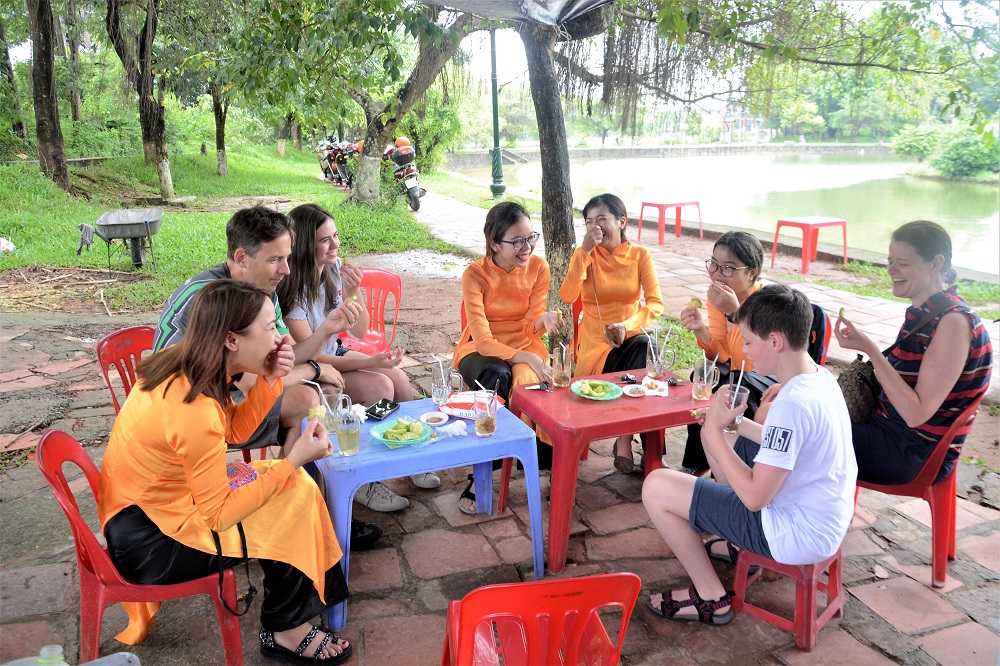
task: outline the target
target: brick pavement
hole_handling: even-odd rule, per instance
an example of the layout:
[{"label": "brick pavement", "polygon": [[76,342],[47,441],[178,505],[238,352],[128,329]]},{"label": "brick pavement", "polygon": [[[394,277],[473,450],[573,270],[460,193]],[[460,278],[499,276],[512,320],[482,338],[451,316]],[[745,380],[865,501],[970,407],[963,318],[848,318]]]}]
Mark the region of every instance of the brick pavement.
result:
[{"label": "brick pavement", "polygon": [[[640,604],[629,627],[623,651],[623,664],[704,663],[708,662],[784,664],[953,663],[994,664],[1000,651],[1000,558],[996,544],[1000,518],[1000,482],[963,462],[959,474],[960,496],[972,496],[984,504],[959,499],[957,546],[959,558],[949,566],[949,586],[942,591],[929,588],[930,539],[926,503],[862,491],[844,551],[845,613],[822,633],[817,648],[807,655],[794,649],[790,634],[743,614],[726,627],[671,623],[655,617]],[[524,480],[515,474],[508,511],[502,516],[480,517],[462,515],[455,505],[467,470],[446,470],[439,490],[418,490],[406,479],[387,482],[411,501],[410,509],[389,515],[356,508],[357,517],[378,522],[386,532],[377,549],[352,556],[352,596],[346,637],[356,644],[355,664],[432,664],[439,660],[447,603],[480,585],[532,579]],[[78,649],[78,589],[70,530],[31,461],[0,476],[0,662],[34,653],[42,643],[63,643],[70,663],[75,663]],[[89,443],[88,452],[99,461],[113,412],[93,357],[93,343],[46,324],[44,317],[0,316],[0,403],[31,403],[34,412]],[[612,466],[611,441],[593,443],[592,454],[581,466],[566,576],[628,570],[642,577],[644,592],[686,585],[683,572],[644,516],[640,503],[641,475],[617,475]],[[221,664],[221,644],[212,605],[203,597],[165,604],[147,640],[132,650],[147,664]],[[441,237],[474,250],[483,212],[429,193],[418,216]],[[652,247],[670,308],[676,308],[707,285],[700,261]],[[872,323],[899,321],[900,306],[804,284],[824,305],[841,303]],[[757,582],[750,588],[749,599],[788,613],[795,593],[787,579]],[[112,638],[124,625],[124,612],[112,605],[104,618],[101,655],[125,649]],[[256,622],[253,612],[242,620],[246,664],[268,663],[256,651]],[[683,432],[668,431],[665,464],[678,466],[683,446]],[[427,358],[418,356],[407,370],[414,384],[426,391]],[[5,422],[3,445],[31,425]],[[724,581],[730,581],[733,569],[718,563]],[[30,433],[16,441],[17,446],[33,446]],[[138,322],[115,320],[107,330]],[[543,472],[542,493],[548,493],[548,477]],[[92,503],[83,506],[93,516]]]}]

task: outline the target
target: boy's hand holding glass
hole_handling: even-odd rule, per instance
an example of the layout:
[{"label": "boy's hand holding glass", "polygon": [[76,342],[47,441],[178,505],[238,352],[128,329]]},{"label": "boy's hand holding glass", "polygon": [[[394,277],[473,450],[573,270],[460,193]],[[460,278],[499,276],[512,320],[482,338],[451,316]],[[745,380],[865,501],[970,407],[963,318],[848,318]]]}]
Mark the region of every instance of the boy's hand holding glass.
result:
[{"label": "boy's hand holding glass", "polygon": [[[747,406],[745,397],[742,403],[733,408],[728,407],[728,386],[719,390],[713,397],[704,419],[704,427],[712,431],[723,431],[735,420],[737,416],[741,417]],[[745,386],[740,388],[745,391]]]}]

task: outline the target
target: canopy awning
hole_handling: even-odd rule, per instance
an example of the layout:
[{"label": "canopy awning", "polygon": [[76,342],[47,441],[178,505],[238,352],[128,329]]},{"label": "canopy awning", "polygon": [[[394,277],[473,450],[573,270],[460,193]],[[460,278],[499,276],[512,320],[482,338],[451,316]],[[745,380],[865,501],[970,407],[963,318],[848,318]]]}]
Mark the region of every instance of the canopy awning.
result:
[{"label": "canopy awning", "polygon": [[484,17],[514,20],[523,20],[548,25],[558,25],[574,18],[602,5],[610,4],[614,0],[445,0],[447,6]]}]

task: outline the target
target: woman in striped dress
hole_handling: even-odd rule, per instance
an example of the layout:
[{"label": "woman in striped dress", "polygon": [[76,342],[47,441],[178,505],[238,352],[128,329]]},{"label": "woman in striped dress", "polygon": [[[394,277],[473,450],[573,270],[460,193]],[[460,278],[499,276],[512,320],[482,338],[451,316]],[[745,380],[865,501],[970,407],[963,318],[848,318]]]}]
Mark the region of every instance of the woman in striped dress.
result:
[{"label": "woman in striped dress", "polygon": [[[951,265],[952,249],[949,235],[938,223],[917,220],[894,230],[889,246],[888,269],[894,295],[911,301],[898,337],[911,333],[886,358],[870,338],[842,315],[838,320],[834,331],[841,346],[868,354],[882,388],[871,422],[852,424],[859,479],[872,483],[898,485],[914,479],[940,439],[966,407],[988,389],[993,355],[990,339],[980,319],[959,296],[954,285],[956,274]],[[960,452],[955,447],[948,452],[937,479],[948,477]],[[943,312],[913,333],[913,329],[927,314],[943,306]],[[955,445],[963,442],[968,432],[968,426],[955,437]]]}]

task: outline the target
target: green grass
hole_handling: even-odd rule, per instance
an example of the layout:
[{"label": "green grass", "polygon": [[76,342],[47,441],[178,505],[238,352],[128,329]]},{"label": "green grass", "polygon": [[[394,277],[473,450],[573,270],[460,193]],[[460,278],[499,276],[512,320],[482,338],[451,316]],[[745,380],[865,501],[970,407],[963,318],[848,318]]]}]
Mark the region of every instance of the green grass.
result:
[{"label": "green grass", "polygon": [[532,198],[523,198],[506,193],[504,198],[500,200],[493,199],[488,184],[478,184],[464,178],[458,177],[442,171],[421,173],[421,184],[429,190],[441,193],[473,206],[487,210],[497,203],[502,200],[514,200],[521,204],[536,220],[540,218],[542,205],[540,200]]},{"label": "green grass", "polygon": [[[852,261],[843,266],[838,266],[838,270],[868,279],[866,284],[857,285],[826,279],[819,279],[812,281],[821,285],[867,296],[877,297],[898,302],[907,302],[907,299],[898,298],[892,295],[891,282],[885,267],[865,262]],[[1000,316],[1000,284],[969,281],[959,281],[957,286],[959,295],[970,305],[984,321],[991,321]],[[802,280],[801,276],[781,274],[782,279]]]},{"label": "green grass", "polygon": [[[332,211],[336,219],[345,253],[390,252],[424,247],[438,252],[454,252],[453,246],[438,240],[410,215],[401,198],[390,206],[368,207],[345,203],[347,195],[317,178],[318,166],[313,155],[290,150],[281,158],[269,147],[229,152],[229,177],[222,178],[215,174],[215,156],[183,155],[171,159],[171,169],[177,196],[196,196],[195,206],[209,205],[218,198],[279,195],[294,201],[314,202]],[[91,169],[71,168],[71,187],[86,196],[69,196],[36,171],[35,165],[0,166],[0,210],[5,211],[0,226],[0,235],[11,240],[17,248],[14,254],[0,258],[0,270],[34,265],[108,267],[104,242],[96,238],[90,251],[76,257],[79,223],[93,224],[102,213],[121,207],[122,193],[157,194],[157,172],[139,156],[111,159]],[[163,225],[154,239],[157,268],[143,267],[148,279],[105,289],[105,297],[113,309],[143,310],[160,308],[172,291],[187,278],[225,259],[225,224],[230,212],[200,212],[173,207],[166,209]],[[128,253],[120,253],[112,259],[112,269],[131,269]]]}]

